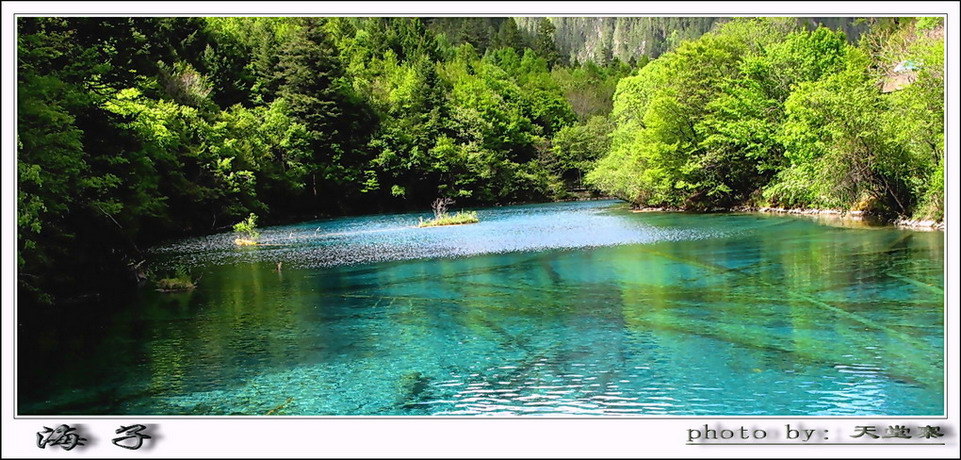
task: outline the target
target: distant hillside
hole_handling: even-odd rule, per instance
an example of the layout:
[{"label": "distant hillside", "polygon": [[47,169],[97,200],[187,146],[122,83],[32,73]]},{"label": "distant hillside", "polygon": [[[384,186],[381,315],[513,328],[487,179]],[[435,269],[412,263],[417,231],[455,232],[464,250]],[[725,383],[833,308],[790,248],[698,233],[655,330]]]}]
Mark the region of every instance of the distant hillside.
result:
[{"label": "distant hillside", "polygon": [[[562,61],[604,63],[615,57],[624,62],[634,62],[642,56],[653,59],[674,48],[683,41],[695,39],[712,29],[715,24],[729,21],[724,17],[548,17],[554,28],[553,38]],[[538,29],[542,17],[483,17],[469,18],[445,17],[441,18],[424,18],[425,23],[436,33],[445,35],[451,44],[470,43],[482,54],[490,47],[510,46],[518,48],[526,46],[536,48]],[[850,41],[854,41],[867,29],[867,25],[855,18],[845,17],[811,17],[797,19],[811,27],[820,24],[830,28],[843,30]]]},{"label": "distant hillside", "polygon": [[[671,49],[682,41],[696,38],[710,30],[714,23],[726,19],[707,17],[554,17],[549,18],[556,28],[554,36],[559,53],[569,60],[603,62],[613,57],[626,61],[635,60],[641,56],[656,57]],[[520,29],[528,34],[535,34],[540,18],[531,17],[515,18]]]},{"label": "distant hillside", "polygon": [[[682,41],[694,39],[709,31],[717,23],[726,22],[730,18],[708,17],[550,17],[555,28],[554,37],[560,56],[570,62],[593,61],[603,63],[613,57],[629,62],[636,60],[642,56],[654,58],[674,48]],[[798,18],[799,21],[814,26],[820,24],[833,29],[841,28],[852,42],[867,28],[854,18],[842,17],[823,18]],[[524,35],[530,37],[535,36],[541,17],[516,17],[515,22]]]}]

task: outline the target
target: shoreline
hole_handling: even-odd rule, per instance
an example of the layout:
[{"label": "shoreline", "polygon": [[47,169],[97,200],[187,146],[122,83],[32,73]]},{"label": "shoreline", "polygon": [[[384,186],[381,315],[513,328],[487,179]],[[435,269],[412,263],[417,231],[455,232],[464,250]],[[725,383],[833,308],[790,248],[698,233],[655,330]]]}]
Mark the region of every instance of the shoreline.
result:
[{"label": "shoreline", "polygon": [[[901,216],[894,219],[886,219],[878,215],[865,211],[846,211],[831,209],[789,208],[740,206],[728,208],[713,208],[693,212],[716,213],[746,213],[783,214],[809,216],[824,216],[857,221],[870,220],[875,220],[882,225],[890,225],[898,228],[925,231],[944,231],[945,226],[944,221],[913,219]],[[643,207],[630,210],[635,213],[652,212],[692,212],[692,211],[679,208],[663,207]]]}]

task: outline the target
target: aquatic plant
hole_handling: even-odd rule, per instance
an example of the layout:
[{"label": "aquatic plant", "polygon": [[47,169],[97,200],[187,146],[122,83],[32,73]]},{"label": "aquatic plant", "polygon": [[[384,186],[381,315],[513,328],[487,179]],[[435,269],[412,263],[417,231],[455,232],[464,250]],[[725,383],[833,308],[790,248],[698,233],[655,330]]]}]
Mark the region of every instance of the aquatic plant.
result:
[{"label": "aquatic plant", "polygon": [[233,226],[234,232],[239,235],[234,241],[237,245],[241,246],[256,245],[260,234],[256,227],[257,215],[251,212],[247,218]]},{"label": "aquatic plant", "polygon": [[181,266],[176,268],[175,273],[170,277],[160,279],[155,282],[156,290],[163,292],[175,292],[195,289],[197,280],[194,280],[189,271],[185,268]]}]

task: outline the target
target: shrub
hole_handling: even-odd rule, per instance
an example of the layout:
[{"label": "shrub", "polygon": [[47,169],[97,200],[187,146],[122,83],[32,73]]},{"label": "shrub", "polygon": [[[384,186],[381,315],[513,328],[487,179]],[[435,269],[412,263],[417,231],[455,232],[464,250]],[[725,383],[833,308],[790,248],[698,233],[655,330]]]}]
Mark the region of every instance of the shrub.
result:
[{"label": "shrub", "polygon": [[171,277],[159,279],[155,283],[157,290],[165,292],[181,291],[190,290],[196,288],[196,281],[193,279],[188,270],[183,267],[177,267],[176,271]]},{"label": "shrub", "polygon": [[233,226],[233,230],[239,236],[234,242],[239,245],[250,245],[255,244],[260,235],[259,231],[256,228],[257,215],[251,212],[247,218]]}]

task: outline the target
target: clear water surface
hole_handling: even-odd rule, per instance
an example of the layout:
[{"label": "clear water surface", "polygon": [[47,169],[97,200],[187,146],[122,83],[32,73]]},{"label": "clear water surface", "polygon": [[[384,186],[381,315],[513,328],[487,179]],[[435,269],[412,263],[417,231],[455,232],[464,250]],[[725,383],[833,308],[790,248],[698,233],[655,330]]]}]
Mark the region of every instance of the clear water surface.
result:
[{"label": "clear water surface", "polygon": [[412,227],[423,214],[382,215],[333,219],[262,229],[263,247],[236,248],[229,233],[192,239],[153,249],[154,264],[188,266],[200,280],[196,291],[164,294],[145,289],[134,304],[117,306],[116,314],[71,320],[69,324],[19,334],[18,411],[22,414],[208,415],[794,415],[943,415],[943,233],[834,225],[804,217],[722,214],[631,213],[622,202],[600,201],[481,209],[479,224],[422,229]]}]

